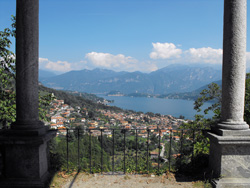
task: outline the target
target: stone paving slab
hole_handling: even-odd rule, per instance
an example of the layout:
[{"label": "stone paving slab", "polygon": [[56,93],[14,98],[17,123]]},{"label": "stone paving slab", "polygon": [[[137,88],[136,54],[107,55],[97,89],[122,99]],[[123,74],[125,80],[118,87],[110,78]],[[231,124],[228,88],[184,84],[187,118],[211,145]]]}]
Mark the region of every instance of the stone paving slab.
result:
[{"label": "stone paving slab", "polygon": [[150,176],[146,175],[107,175],[95,174],[87,175],[89,174],[79,173],[81,174],[76,174],[72,176],[68,176],[62,177],[57,179],[52,182],[51,187],[66,188],[81,188],[85,187],[92,188],[129,188],[127,187],[134,188],[132,187],[139,188],[180,188],[203,187],[203,182],[194,182],[186,179],[182,179],[176,180],[173,175],[168,176],[166,175],[159,176],[151,175]]}]

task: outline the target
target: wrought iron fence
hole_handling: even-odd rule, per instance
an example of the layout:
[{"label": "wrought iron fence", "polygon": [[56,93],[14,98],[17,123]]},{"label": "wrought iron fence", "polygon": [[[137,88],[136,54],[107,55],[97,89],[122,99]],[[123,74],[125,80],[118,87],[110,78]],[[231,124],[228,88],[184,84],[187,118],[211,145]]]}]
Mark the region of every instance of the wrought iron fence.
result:
[{"label": "wrought iron fence", "polygon": [[175,169],[182,163],[192,163],[195,152],[194,145],[197,141],[197,137],[194,135],[202,135],[202,130],[156,129],[108,129],[104,128],[88,129],[58,129],[57,136],[54,141],[54,145],[51,150],[55,154],[63,169],[68,170],[72,170],[85,171],[91,173],[99,172],[109,174],[119,174],[134,173],[138,174],[149,173],[160,173],[168,170],[170,171]]}]

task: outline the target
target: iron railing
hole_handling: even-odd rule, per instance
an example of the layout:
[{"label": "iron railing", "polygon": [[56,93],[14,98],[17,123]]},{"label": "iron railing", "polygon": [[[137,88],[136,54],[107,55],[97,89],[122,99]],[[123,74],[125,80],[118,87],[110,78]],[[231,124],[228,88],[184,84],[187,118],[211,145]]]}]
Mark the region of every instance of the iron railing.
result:
[{"label": "iron railing", "polygon": [[170,171],[174,169],[178,163],[192,163],[194,156],[194,145],[196,142],[196,135],[202,135],[202,130],[159,129],[111,129],[101,128],[91,129],[88,128],[84,129],[62,129],[58,130],[57,143],[57,147],[61,144],[59,149],[55,147],[55,149],[60,158],[61,164],[66,171],[72,169],[86,171],[90,173],[101,172],[99,173],[118,174],[135,173],[137,174],[154,172],[159,173],[169,170]]}]

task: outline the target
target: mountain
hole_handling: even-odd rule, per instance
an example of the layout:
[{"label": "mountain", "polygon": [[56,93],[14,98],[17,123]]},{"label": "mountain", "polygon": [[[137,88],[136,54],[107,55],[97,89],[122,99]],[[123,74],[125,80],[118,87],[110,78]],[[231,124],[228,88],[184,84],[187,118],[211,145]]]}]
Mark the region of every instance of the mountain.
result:
[{"label": "mountain", "polygon": [[[204,89],[208,89],[208,87],[212,82],[208,84],[197,89],[190,92],[175,93],[163,94],[156,97],[160,98],[177,99],[194,100],[194,101],[197,100],[198,97],[200,97],[201,90],[202,92]],[[220,81],[213,81],[213,83],[215,83],[219,85],[221,89],[222,85],[222,80],[218,80]]]},{"label": "mountain", "polygon": [[142,92],[147,93],[152,93],[154,89],[153,83],[148,74],[143,73],[139,72],[131,72],[133,73],[126,72],[128,73],[118,75],[113,77],[109,77],[104,79],[101,79],[97,81],[92,85],[91,90],[93,92],[97,92],[106,93],[114,90],[119,91],[126,94],[133,92],[137,92],[142,93]]},{"label": "mountain", "polygon": [[57,75],[52,72],[44,70],[39,69],[39,80],[41,80],[51,77],[55,76]]},{"label": "mountain", "polygon": [[[118,75],[123,75],[123,71],[118,73],[114,71],[103,69],[97,69],[91,70],[83,69],[85,70],[76,71],[72,71],[56,76],[47,79],[41,80],[40,80],[45,86],[50,87],[55,89],[59,89],[76,91],[92,93],[93,92],[91,88],[95,88],[96,86],[95,85],[98,80],[102,80],[107,78],[110,77],[114,77]],[[84,89],[87,88],[89,89]]]},{"label": "mountain", "polygon": [[[208,85],[209,85],[212,83],[208,84],[193,91],[191,92],[196,93],[200,93],[202,90],[207,89],[208,89]],[[221,89],[222,87],[222,80],[217,80],[219,81],[213,81],[213,83],[215,83],[220,86]]]},{"label": "mountain", "polygon": [[119,91],[124,94],[137,93],[160,94],[164,94],[178,92],[190,92],[214,81],[221,79],[221,71],[208,67],[193,67],[181,65],[171,65],[166,67],[150,73],[134,72],[117,72],[109,70],[103,69],[72,71],[56,76],[40,80],[45,86],[57,89],[70,90],[82,92],[95,93],[108,93],[111,91]]},{"label": "mountain", "polygon": [[196,67],[183,66],[175,65],[170,65],[170,66],[163,68],[151,73],[151,76],[153,80],[155,88],[154,89],[154,93],[157,94],[163,94],[177,92],[187,92],[192,91],[196,89],[212,82],[213,81],[221,79],[221,71],[213,69],[214,68],[208,67],[202,67],[204,68]]}]

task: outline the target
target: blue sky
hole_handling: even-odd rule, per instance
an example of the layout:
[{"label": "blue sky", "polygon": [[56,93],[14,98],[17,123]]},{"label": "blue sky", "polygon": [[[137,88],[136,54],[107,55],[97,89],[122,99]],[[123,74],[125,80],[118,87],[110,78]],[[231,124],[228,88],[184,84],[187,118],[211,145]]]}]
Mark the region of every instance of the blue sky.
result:
[{"label": "blue sky", "polygon": [[[221,66],[222,56],[223,20],[223,0],[40,0],[39,25],[40,36],[39,55],[40,68],[46,70],[65,72],[72,70],[103,68],[119,71],[135,71],[150,72],[174,63],[192,65],[201,64],[205,66]],[[15,0],[0,0],[0,30],[6,27],[11,25],[10,16],[15,13]],[[247,61],[250,66],[250,55],[247,55]]]}]

